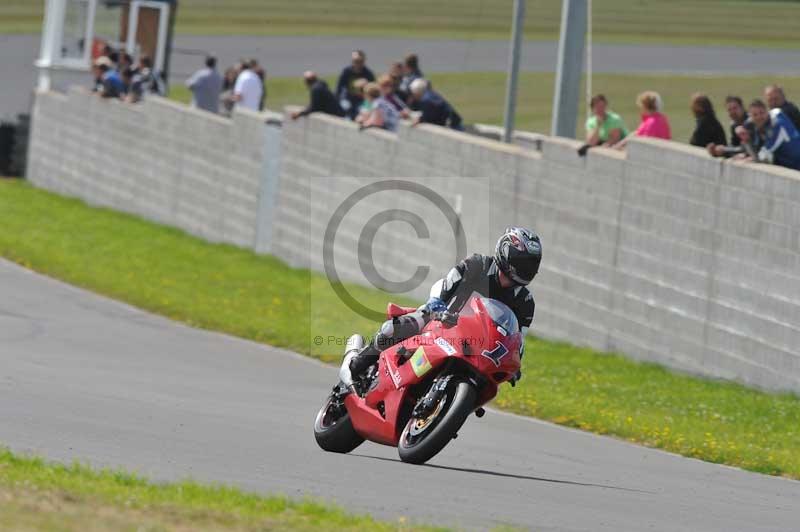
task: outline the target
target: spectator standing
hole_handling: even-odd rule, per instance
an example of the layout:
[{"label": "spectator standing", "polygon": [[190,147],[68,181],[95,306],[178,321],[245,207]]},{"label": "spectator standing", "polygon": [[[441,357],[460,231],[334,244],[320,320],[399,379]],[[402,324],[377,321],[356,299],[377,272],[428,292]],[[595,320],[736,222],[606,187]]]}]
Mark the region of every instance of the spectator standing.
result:
[{"label": "spectator standing", "polygon": [[344,113],[335,97],[324,80],[319,79],[316,73],[312,71],[306,71],[304,74],[304,81],[310,92],[310,102],[308,106],[301,111],[296,111],[291,114],[291,118],[295,119],[315,112],[319,112],[336,116],[343,117]]},{"label": "spectator standing", "polygon": [[259,111],[264,90],[262,81],[254,70],[255,65],[248,61],[243,63],[241,72],[239,73],[234,86],[233,93],[233,100],[237,106],[255,111]]},{"label": "spectator standing", "polygon": [[779,108],[768,110],[766,104],[760,100],[754,100],[749,107],[750,119],[753,123],[760,147],[757,152],[755,159],[759,162],[771,163],[800,171],[800,133],[786,114]]},{"label": "spectator standing", "polygon": [[586,133],[586,143],[590,146],[606,145],[607,146],[613,145],[625,138],[629,134],[621,117],[616,113],[608,109],[608,102],[606,98],[603,94],[597,94],[591,98],[590,107],[592,114],[587,120],[585,125]]},{"label": "spectator standing", "polygon": [[357,79],[364,78],[371,82],[375,81],[375,77],[373,73],[366,65],[366,54],[361,50],[352,51],[351,60],[351,64],[344,68],[339,77],[336,88],[336,95],[339,100],[340,106],[348,118],[353,119],[357,115],[360,102],[360,97],[353,85]]},{"label": "spectator standing", "polygon": [[235,102],[233,96],[233,91],[237,77],[241,71],[241,64],[237,64],[234,66],[226,69],[223,80],[222,89],[219,99],[222,106],[222,114],[225,116],[231,116]]},{"label": "spectator standing", "polygon": [[215,114],[219,111],[220,94],[222,90],[223,82],[223,78],[216,69],[217,59],[211,55],[205,58],[205,67],[197,71],[186,81],[186,85],[192,93],[192,106]]},{"label": "spectator standing", "polygon": [[259,111],[263,111],[265,107],[265,103],[267,95],[266,86],[266,70],[258,64],[257,59],[251,59],[249,62],[253,71],[259,78],[261,82],[262,92],[259,104]]},{"label": "spectator standing", "polygon": [[788,119],[792,122],[796,129],[800,130],[800,109],[794,104],[786,99],[783,89],[777,85],[768,85],[764,91],[764,97],[770,110],[775,109],[780,109]]},{"label": "spectator standing", "polygon": [[124,51],[120,51],[118,55],[119,61],[117,69],[121,74],[130,69],[133,70],[138,70],[134,67],[133,60],[130,54]]},{"label": "spectator standing", "polygon": [[102,80],[103,73],[99,65],[101,59],[107,56],[101,56],[96,59],[92,64],[92,77],[93,77],[91,89],[93,93],[100,93],[103,88],[103,78]]},{"label": "spectator standing", "polygon": [[355,119],[358,123],[362,123],[367,117],[371,111],[372,107],[372,100],[367,99],[366,92],[367,86],[376,85],[372,82],[368,82],[365,78],[360,78],[354,82],[354,87],[361,97],[361,102]]},{"label": "spectator standing", "polygon": [[692,97],[690,107],[696,121],[696,127],[690,138],[690,145],[706,148],[710,145],[724,145],[727,143],[724,130],[721,124],[717,118],[712,103],[706,94],[696,93]]},{"label": "spectator standing", "polygon": [[104,56],[110,59],[115,65],[119,58],[119,54],[110,44],[106,43],[103,47],[103,51],[102,52],[101,57]]},{"label": "spectator standing", "polygon": [[423,78],[424,76],[419,66],[419,57],[415,54],[411,53],[405,56],[402,66],[403,71],[402,72],[403,76],[399,86],[399,91],[406,96],[406,102],[409,102],[409,98],[411,97],[411,91],[410,89],[411,83],[417,79]]},{"label": "spectator standing", "polygon": [[657,92],[651,91],[647,91],[638,95],[636,102],[641,115],[641,121],[636,131],[613,146],[618,149],[624,149],[631,136],[652,137],[671,140],[671,131],[667,117],[661,112],[662,106],[662,101],[660,96]]},{"label": "spectator standing", "polygon": [[748,143],[754,135],[752,123],[748,121],[748,115],[746,112],[741,97],[730,95],[726,97],[726,110],[731,121],[730,128],[730,140],[729,145],[715,144],[706,146],[711,156],[722,157],[728,157],[739,154],[743,151],[740,147],[742,141],[740,135],[737,131],[740,127],[748,128],[747,135]]},{"label": "spectator standing", "polygon": [[112,63],[112,68],[116,68],[119,63],[120,59],[120,55],[119,51],[115,49],[108,45],[104,46],[104,51],[105,49],[104,55],[109,58]]},{"label": "spectator standing", "polygon": [[742,99],[738,96],[730,95],[726,97],[726,110],[731,121],[730,130],[730,146],[739,146],[740,142],[739,136],[736,133],[736,128],[744,124],[748,119],[748,115],[744,107]]},{"label": "spectator standing", "polygon": [[[377,127],[394,132],[397,130],[401,116],[401,112],[390,100],[394,95],[394,85],[388,74],[380,77],[377,86],[377,97],[373,102],[372,109],[368,117],[362,124],[365,127]],[[376,94],[373,87],[369,87],[368,97],[372,97]]]},{"label": "spectator standing", "polygon": [[400,114],[402,118],[408,118],[409,114],[409,109],[404,100],[397,94],[397,88],[396,79],[391,76],[391,74],[386,74],[379,77],[377,82],[380,88],[382,97],[393,106],[396,111]]},{"label": "spectator standing", "polygon": [[162,96],[166,96],[166,87],[161,73],[152,67],[152,61],[149,56],[144,55],[140,57],[137,67],[138,74],[141,80],[144,94],[150,93]]},{"label": "spectator standing", "polygon": [[96,76],[99,81],[99,85],[96,91],[102,98],[119,98],[123,96],[125,92],[125,86],[119,73],[113,67],[112,61],[107,56],[102,56],[97,59],[94,64],[96,71]]},{"label": "spectator standing", "polygon": [[740,146],[733,148],[728,148],[724,155],[729,156],[734,155],[738,158],[743,158],[751,160],[756,160],[758,151],[761,147],[761,140],[756,133],[752,120],[748,120],[745,124],[736,128],[736,133],[740,140]]},{"label": "spectator standing", "polygon": [[121,76],[125,89],[121,99],[128,103],[137,103],[142,100],[144,92],[142,81],[138,71],[131,67],[130,67],[121,72]]},{"label": "spectator standing", "polygon": [[411,100],[410,108],[421,113],[415,123],[429,123],[458,130],[463,130],[462,118],[449,103],[439,94],[430,88],[428,81],[423,78],[417,78],[410,84]]},{"label": "spectator standing", "polygon": [[399,94],[400,92],[400,86],[402,82],[404,73],[404,67],[402,62],[391,62],[387,75],[391,77],[393,82],[395,86],[395,92]]},{"label": "spectator standing", "polygon": [[369,127],[367,124],[369,123],[373,115],[373,110],[375,109],[375,105],[381,94],[380,88],[376,82],[367,82],[363,89],[364,100],[361,106],[361,109],[355,120],[358,123],[363,127]]},{"label": "spectator standing", "polygon": [[365,99],[365,89],[367,85],[374,82],[370,82],[365,78],[357,78],[352,84],[352,97],[350,103],[357,106],[355,116],[353,119],[357,118],[360,113],[370,106],[369,102]]}]

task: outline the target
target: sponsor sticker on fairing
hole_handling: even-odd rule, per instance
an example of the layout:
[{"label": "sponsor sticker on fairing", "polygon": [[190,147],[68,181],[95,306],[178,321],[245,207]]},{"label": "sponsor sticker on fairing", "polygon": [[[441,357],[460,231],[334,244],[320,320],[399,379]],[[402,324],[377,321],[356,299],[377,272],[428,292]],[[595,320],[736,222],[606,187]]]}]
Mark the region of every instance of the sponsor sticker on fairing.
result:
[{"label": "sponsor sticker on fairing", "polygon": [[417,377],[421,377],[431,370],[432,366],[426,355],[423,347],[419,347],[411,358],[410,361],[414,373]]},{"label": "sponsor sticker on fairing", "polygon": [[448,356],[452,356],[457,353],[456,349],[446,340],[440,337],[439,337],[434,340],[434,343],[442,349]]}]

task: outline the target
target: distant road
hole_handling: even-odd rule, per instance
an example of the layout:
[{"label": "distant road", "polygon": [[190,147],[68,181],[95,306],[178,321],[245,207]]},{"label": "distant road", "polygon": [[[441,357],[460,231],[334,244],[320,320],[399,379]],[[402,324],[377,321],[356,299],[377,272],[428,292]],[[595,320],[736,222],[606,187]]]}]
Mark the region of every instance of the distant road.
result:
[{"label": "distant road", "polygon": [[35,452],[54,461],[87,461],[96,466],[125,467],[159,480],[186,478],[225,483],[263,493],[280,492],[293,497],[313,496],[333,501],[348,509],[395,521],[402,516],[421,522],[486,530],[502,523],[541,531],[650,532],[745,530],[751,532],[797,530],[800,482],[756,474],[687,458],[533,420],[491,411],[481,420],[471,416],[457,438],[426,467],[399,463],[396,449],[366,442],[349,456],[326,453],[317,448],[312,433],[313,418],[337,377],[337,369],[289,352],[214,333],[193,329],[47,278],[0,259],[0,441],[15,452]]},{"label": "distant road", "polygon": [[[384,70],[391,60],[397,60],[410,51],[420,55],[422,70],[434,72],[487,71],[506,71],[508,58],[508,41],[482,41],[382,38],[314,37],[220,37],[187,36],[176,38],[176,48],[214,51],[225,65],[243,56],[254,56],[265,64],[271,75],[279,77],[297,75],[309,68],[328,74],[338,72],[349,59],[349,52],[357,47],[366,50],[368,62],[375,70]],[[611,73],[672,73],[759,74],[800,75],[800,55],[796,51],[723,47],[705,47],[595,44],[593,48],[594,72]],[[557,42],[525,42],[522,58],[522,70],[532,72],[547,72],[556,70]],[[184,74],[195,68],[195,63],[183,56],[175,58],[175,70]]]},{"label": "distant road", "polygon": [[[412,51],[420,54],[423,70],[428,72],[505,71],[509,44],[505,41],[484,41],[349,37],[178,36],[176,40],[172,75],[174,81],[181,81],[197,68],[204,52],[212,52],[218,56],[223,67],[243,57],[256,57],[266,68],[270,77],[298,76],[307,68],[323,74],[335,74],[348,62],[350,50],[362,48],[368,53],[368,62],[375,71],[383,71],[389,63]],[[653,73],[726,74],[731,75],[760,74],[766,77],[800,75],[800,52],[783,50],[724,47],[595,44],[593,48],[594,71],[600,73]],[[30,91],[35,79],[35,70],[32,65],[38,53],[39,37],[35,35],[0,35],[0,63],[5,74],[0,85],[0,117],[26,109]],[[522,65],[523,71],[546,72],[554,70],[556,58],[556,42],[525,42]]]}]

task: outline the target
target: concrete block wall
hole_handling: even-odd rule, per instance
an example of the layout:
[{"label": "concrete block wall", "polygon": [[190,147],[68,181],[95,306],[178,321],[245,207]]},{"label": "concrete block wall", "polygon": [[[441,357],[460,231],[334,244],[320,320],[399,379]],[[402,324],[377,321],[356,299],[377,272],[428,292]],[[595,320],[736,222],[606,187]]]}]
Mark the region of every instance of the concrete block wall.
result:
[{"label": "concrete block wall", "polygon": [[[534,227],[542,236],[545,254],[542,270],[533,287],[537,306],[534,333],[658,363],[689,372],[735,380],[763,388],[800,390],[800,174],[780,168],[711,159],[702,149],[653,139],[635,139],[625,153],[602,148],[590,150],[585,159],[576,155],[580,143],[567,139],[543,137],[540,152],[434,127],[402,127],[397,135],[363,130],[330,116],[284,124],[283,166],[277,203],[286,210],[274,221],[275,253],[297,264],[322,270],[322,237],[329,219],[347,194],[366,183],[393,177],[415,181],[435,189],[452,205],[458,204],[470,251],[491,252],[497,233],[511,223]],[[449,269],[453,259],[452,232],[440,231],[427,240],[393,226],[374,247],[377,270],[404,279],[422,261],[432,267],[428,282]],[[337,270],[343,278],[366,284],[358,259],[358,233],[376,211],[395,207],[407,197],[401,192],[387,200],[375,197],[343,223],[336,238]],[[418,203],[411,209],[430,221],[437,213]],[[420,298],[426,296],[427,283],[410,294]],[[298,237],[309,244],[298,254]]]},{"label": "concrete block wall", "polygon": [[33,113],[34,132],[31,141],[28,177],[34,184],[68,195],[82,198],[90,203],[140,215],[150,220],[180,228],[192,234],[212,241],[252,247],[256,238],[258,196],[261,185],[262,158],[265,147],[264,114],[239,111],[229,120],[153,96],[142,105],[127,105],[117,101],[104,100],[80,90],[73,90],[65,94],[51,92],[38,94]]},{"label": "concrete block wall", "polygon": [[[370,282],[359,261],[358,243],[365,229],[374,228],[376,232],[371,250],[379,275],[395,283],[411,278],[419,267],[428,267],[428,276],[405,294],[425,298],[432,283],[457,260],[453,231],[449,221],[436,205],[413,190],[426,189],[434,191],[449,205],[456,204],[460,178],[451,171],[437,170],[442,165],[461,164],[447,152],[441,158],[425,143],[407,143],[397,136],[380,130],[359,131],[355,125],[332,117],[321,116],[284,124],[282,170],[272,231],[272,252],[295,266],[324,270],[323,253],[326,231],[336,211],[350,195],[364,188],[393,178],[414,184],[411,191],[397,191],[392,188],[368,194],[345,213],[335,234],[334,259],[336,270],[341,279],[386,289],[392,285]],[[412,212],[424,220],[428,237],[421,239],[407,222],[393,221],[385,225],[377,220],[371,225],[367,223],[374,215],[391,209]],[[421,127],[417,132],[421,138],[430,133]],[[463,204],[463,210],[473,205]]]},{"label": "concrete block wall", "polygon": [[[376,130],[359,131],[353,124],[334,117],[314,116],[277,126],[264,124],[273,114],[241,113],[230,121],[155,98],[135,107],[107,101],[80,92],[38,94],[33,117],[29,178],[39,186],[172,225],[209,240],[227,242],[276,255],[293,265],[323,271],[327,229],[340,206],[353,194],[394,179],[411,184],[365,195],[342,215],[332,248],[337,275],[342,279],[392,289],[395,282],[411,278],[422,265],[428,272],[404,294],[423,299],[430,286],[459,259],[455,240],[463,235],[468,252],[491,253],[498,233],[508,224],[534,227],[542,236],[545,258],[533,290],[538,304],[533,333],[709,376],[732,379],[762,388],[800,391],[800,173],[776,167],[710,159],[702,149],[653,139],[633,139],[625,153],[597,147],[581,159],[576,152],[579,143],[566,139],[536,136],[534,143],[512,145],[431,126],[401,127],[397,134]],[[373,274],[365,266],[363,245],[372,233]],[[456,234],[438,203],[444,203],[459,214]],[[426,223],[420,236],[407,221],[413,214]],[[380,217],[387,211],[396,211],[394,222]],[[432,202],[426,196],[432,192],[441,198]]]}]

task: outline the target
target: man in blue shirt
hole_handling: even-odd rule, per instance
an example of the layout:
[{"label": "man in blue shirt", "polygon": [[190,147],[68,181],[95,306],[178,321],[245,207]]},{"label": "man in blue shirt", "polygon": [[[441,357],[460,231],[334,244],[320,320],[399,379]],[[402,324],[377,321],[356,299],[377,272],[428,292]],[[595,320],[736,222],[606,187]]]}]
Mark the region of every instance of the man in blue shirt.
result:
[{"label": "man in blue shirt", "polygon": [[113,64],[108,57],[103,56],[97,59],[94,65],[97,71],[98,85],[96,89],[102,98],[118,98],[125,93],[125,86],[119,73],[113,66]]},{"label": "man in blue shirt", "polygon": [[779,108],[768,110],[766,104],[760,100],[754,100],[749,107],[750,119],[755,127],[756,134],[760,141],[760,147],[755,158],[760,162],[771,163],[800,171],[800,133],[786,114]]},{"label": "man in blue shirt", "polygon": [[205,68],[197,71],[186,81],[186,85],[192,93],[192,106],[213,113],[218,113],[219,107],[219,97],[222,89],[223,81],[222,77],[216,69],[216,58],[212,56],[208,56],[205,60]]}]

